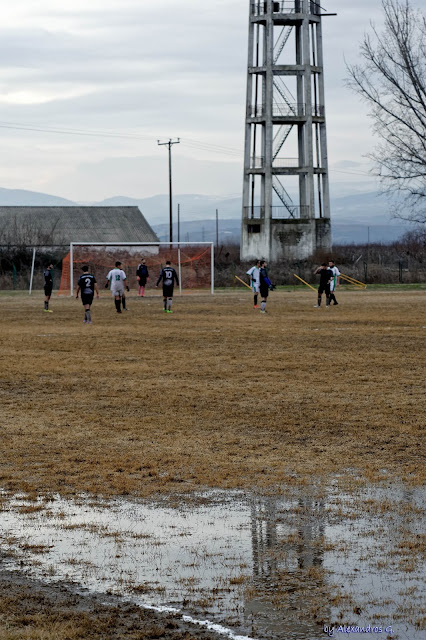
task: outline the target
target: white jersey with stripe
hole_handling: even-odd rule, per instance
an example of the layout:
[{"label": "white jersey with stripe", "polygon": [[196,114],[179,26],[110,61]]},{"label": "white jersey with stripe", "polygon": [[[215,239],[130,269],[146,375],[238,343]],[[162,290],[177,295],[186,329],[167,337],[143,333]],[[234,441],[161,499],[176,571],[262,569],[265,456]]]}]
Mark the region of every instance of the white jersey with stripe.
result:
[{"label": "white jersey with stripe", "polygon": [[245,273],[250,276],[251,280],[250,284],[253,290],[253,291],[257,292],[259,291],[260,279],[260,270],[258,267],[254,266]]},{"label": "white jersey with stripe", "polygon": [[330,291],[335,291],[336,289],[338,276],[340,276],[340,272],[338,268],[336,266],[328,268],[333,272],[333,276],[330,281]]}]

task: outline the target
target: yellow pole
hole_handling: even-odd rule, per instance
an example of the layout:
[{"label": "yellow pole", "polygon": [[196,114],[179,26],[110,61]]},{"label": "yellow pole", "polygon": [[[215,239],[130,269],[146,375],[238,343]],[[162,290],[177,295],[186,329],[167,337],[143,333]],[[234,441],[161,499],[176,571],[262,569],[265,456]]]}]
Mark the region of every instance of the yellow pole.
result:
[{"label": "yellow pole", "polygon": [[307,286],[314,291],[318,291],[317,290],[301,278],[298,275],[294,274],[293,273],[294,277],[295,277]]},{"label": "yellow pole", "polygon": [[238,280],[248,288],[251,290],[252,290],[250,286],[240,278],[239,277],[235,275],[234,278],[236,278]]},{"label": "yellow pole", "polygon": [[340,278],[341,277],[346,280],[350,283],[356,286],[359,286],[363,288],[367,288],[367,284],[363,283],[343,274],[340,274]]}]

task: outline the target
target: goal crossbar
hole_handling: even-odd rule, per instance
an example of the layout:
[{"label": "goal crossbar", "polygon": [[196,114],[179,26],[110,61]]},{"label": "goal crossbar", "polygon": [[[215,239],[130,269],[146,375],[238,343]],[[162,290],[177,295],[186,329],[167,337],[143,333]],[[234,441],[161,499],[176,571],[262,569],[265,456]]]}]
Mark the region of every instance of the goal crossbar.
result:
[{"label": "goal crossbar", "polygon": [[211,250],[211,285],[210,289],[212,296],[214,293],[214,242],[183,242],[142,242],[144,243],[133,242],[70,242],[70,296],[73,296],[74,286],[73,261],[74,255],[74,247],[86,246],[101,247],[122,247],[165,246],[171,248],[177,248],[178,258],[179,290],[182,294],[181,266],[181,261],[180,246],[210,246]]}]

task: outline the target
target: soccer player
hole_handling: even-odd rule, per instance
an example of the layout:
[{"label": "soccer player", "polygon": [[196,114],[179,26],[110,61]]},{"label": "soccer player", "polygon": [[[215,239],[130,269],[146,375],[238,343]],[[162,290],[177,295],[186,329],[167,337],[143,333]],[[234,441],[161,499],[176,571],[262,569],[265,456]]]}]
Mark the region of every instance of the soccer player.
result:
[{"label": "soccer player", "polygon": [[163,297],[164,311],[168,313],[172,313],[171,307],[172,305],[173,292],[174,288],[174,283],[179,284],[178,276],[175,270],[171,265],[171,261],[167,260],[166,265],[162,270],[156,284],[157,288],[161,280],[163,281]]},{"label": "soccer player", "polygon": [[260,260],[257,260],[255,266],[251,267],[246,273],[250,278],[250,285],[253,291],[254,297],[254,308],[258,308],[258,297],[260,282]]},{"label": "soccer player", "polygon": [[260,260],[259,279],[259,288],[261,299],[261,313],[267,313],[266,308],[267,298],[269,293],[269,289],[273,290],[274,286],[271,282],[268,276],[267,268],[267,264],[265,260]]},{"label": "soccer player", "polygon": [[145,288],[146,284],[149,279],[149,272],[146,264],[146,260],[142,259],[141,263],[137,266],[136,275],[139,287],[138,288],[138,296],[144,297],[145,293]]},{"label": "soccer player", "polygon": [[52,313],[52,310],[49,309],[49,302],[51,297],[53,286],[53,279],[52,275],[53,263],[50,262],[46,267],[44,271],[44,280],[45,278],[44,287],[45,298],[44,305],[44,311],[47,312]]},{"label": "soccer player", "polygon": [[330,302],[333,301],[333,304],[336,305],[338,304],[334,293],[336,289],[340,284],[340,272],[338,268],[335,264],[334,260],[330,259],[329,262],[329,268],[333,273],[333,277],[330,282]]},{"label": "soccer player", "polygon": [[325,262],[314,271],[314,275],[320,275],[320,283],[318,289],[318,303],[313,307],[317,308],[321,307],[322,295],[325,291],[326,299],[326,307],[328,310],[330,303],[330,281],[333,277],[333,273]]},{"label": "soccer player", "polygon": [[76,299],[78,299],[80,290],[81,290],[81,298],[85,311],[84,323],[92,324],[90,308],[94,297],[94,292],[99,300],[99,292],[95,276],[89,273],[89,266],[83,266],[82,269],[83,273],[80,277],[77,284]]},{"label": "soccer player", "polygon": [[123,309],[127,311],[126,303],[125,290],[129,291],[129,288],[126,283],[127,279],[125,272],[121,268],[121,262],[117,261],[115,264],[115,268],[110,271],[106,277],[107,281],[104,288],[110,286],[112,294],[115,300],[115,305],[117,313],[122,313],[121,308],[122,303]]}]

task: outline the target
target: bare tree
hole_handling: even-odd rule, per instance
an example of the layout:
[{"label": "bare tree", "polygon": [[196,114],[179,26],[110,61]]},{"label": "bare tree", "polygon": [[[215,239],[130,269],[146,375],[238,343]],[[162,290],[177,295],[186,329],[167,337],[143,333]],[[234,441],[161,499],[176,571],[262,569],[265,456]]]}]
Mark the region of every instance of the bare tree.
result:
[{"label": "bare tree", "polygon": [[369,105],[374,131],[381,140],[370,157],[374,162],[374,173],[379,177],[384,191],[397,196],[393,212],[396,217],[426,224],[426,17],[420,10],[414,9],[409,0],[382,0],[385,22],[381,33],[371,24],[372,34],[365,34],[360,50],[364,62],[356,65],[348,65],[349,77],[348,83]]}]

